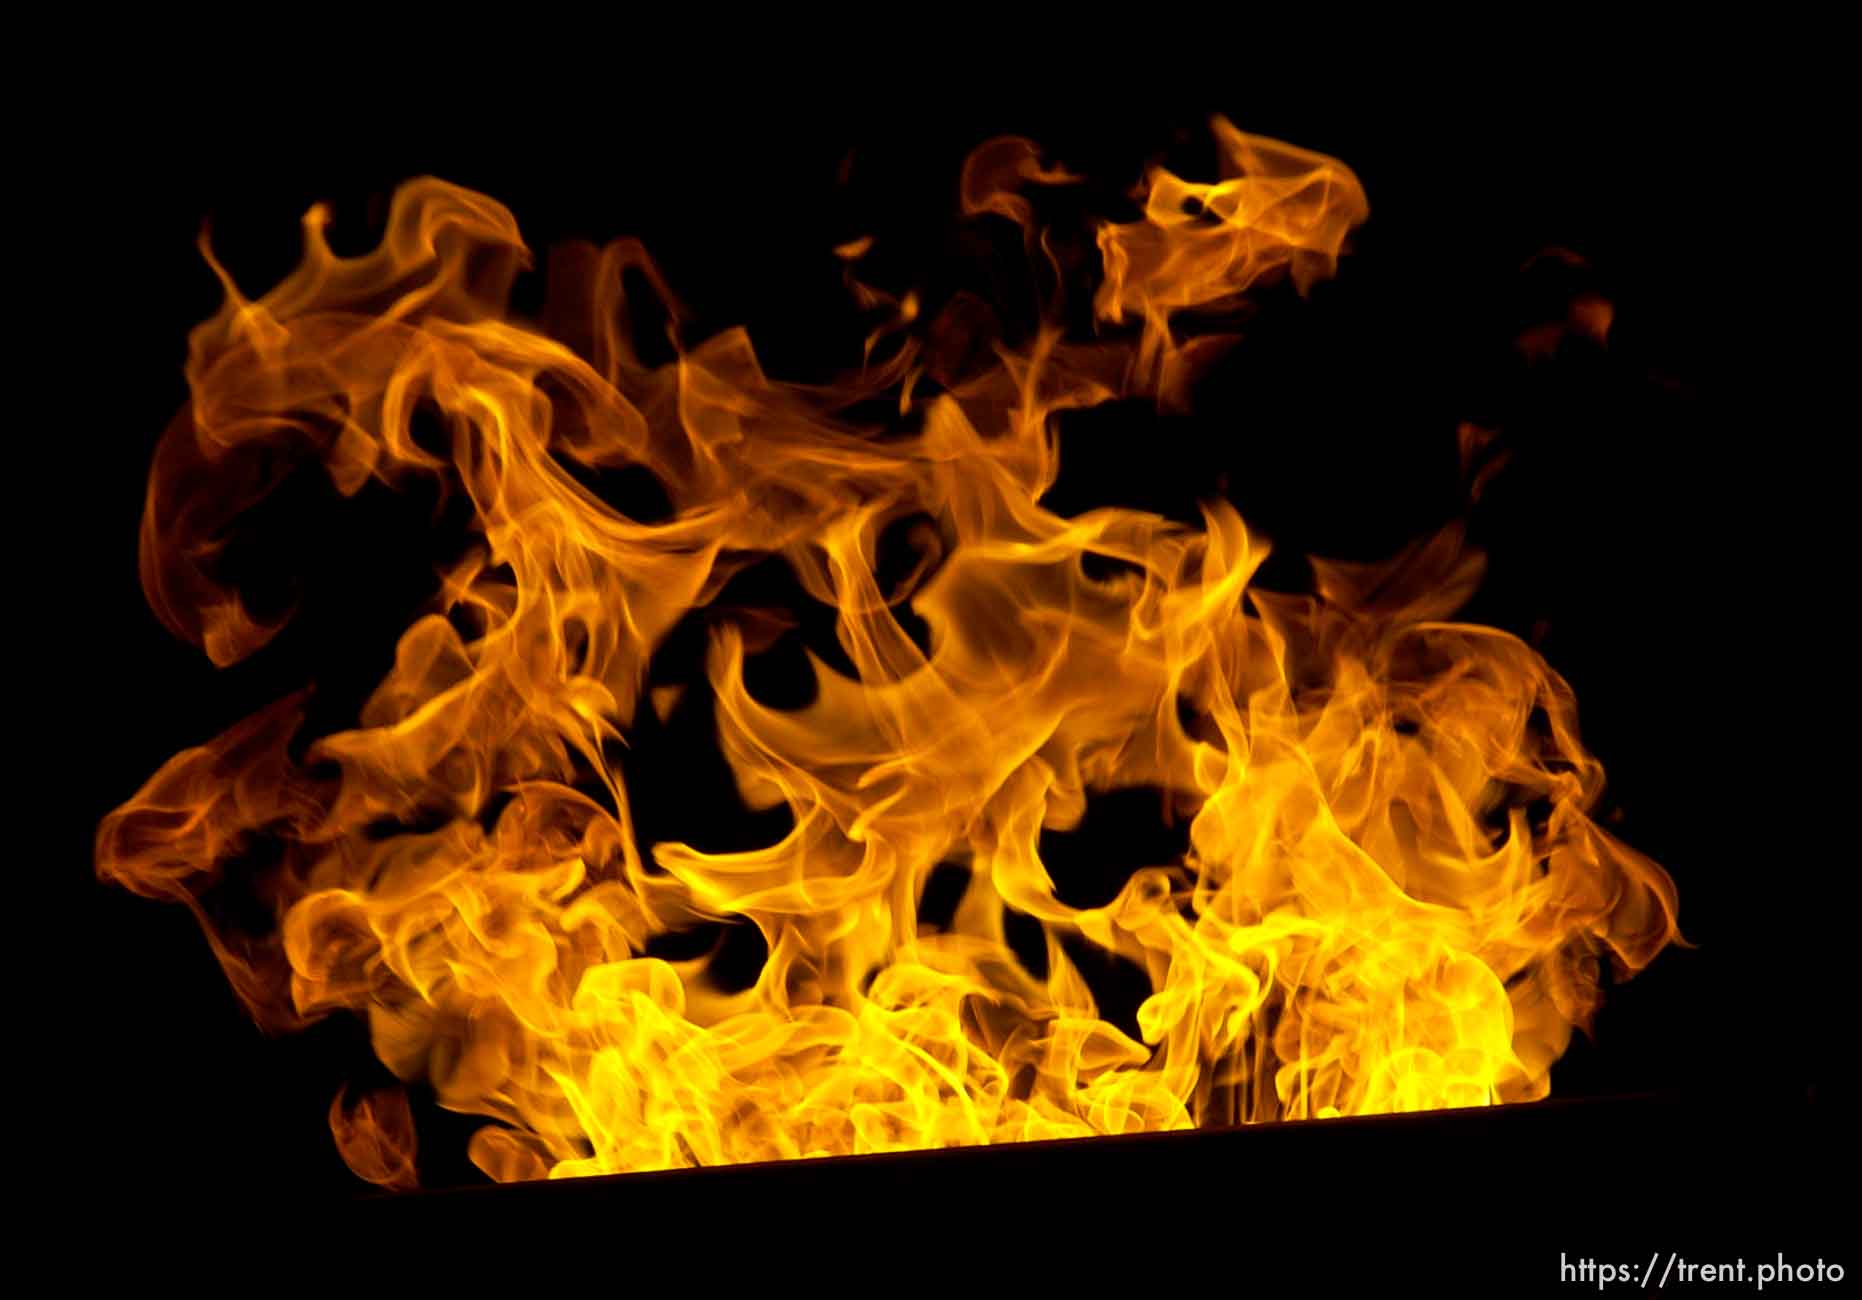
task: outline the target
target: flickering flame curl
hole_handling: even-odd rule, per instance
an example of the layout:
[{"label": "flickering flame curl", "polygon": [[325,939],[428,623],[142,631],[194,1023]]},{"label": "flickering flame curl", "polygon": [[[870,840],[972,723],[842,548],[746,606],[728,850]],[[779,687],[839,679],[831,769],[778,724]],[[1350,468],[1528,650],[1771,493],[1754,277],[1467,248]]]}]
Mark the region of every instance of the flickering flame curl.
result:
[{"label": "flickering flame curl", "polygon": [[[342,493],[423,476],[469,499],[477,545],[447,571],[353,728],[299,743],[306,700],[294,696],[167,764],[98,831],[99,872],[133,889],[193,906],[241,997],[262,1022],[284,1028],[344,1009],[362,1015],[385,1066],[455,1110],[486,1117],[471,1157],[499,1180],[1484,1104],[1545,1096],[1550,1066],[1596,1005],[1600,957],[1635,971],[1675,937],[1675,891],[1664,872],[1591,821],[1603,774],[1578,740],[1572,692],[1530,647],[1501,631],[1451,622],[1481,571],[1453,529],[1378,567],[1318,563],[1312,596],[1273,594],[1252,583],[1267,550],[1226,501],[1206,504],[1200,529],[1121,507],[1062,518],[1040,503],[1058,471],[1055,414],[1132,395],[1180,399],[1204,353],[1180,326],[1282,271],[1303,285],[1330,272],[1367,205],[1343,164],[1215,124],[1229,173],[1210,186],[1153,171],[1139,221],[1100,227],[1099,338],[1078,342],[1045,325],[1025,348],[941,352],[967,305],[921,323],[917,298],[861,289],[861,305],[893,311],[852,378],[813,388],[771,380],[742,331],[726,331],[653,368],[633,347],[625,279],[643,276],[673,321],[684,315],[637,243],[558,250],[540,325],[513,319],[506,294],[529,257],[511,213],[487,197],[429,178],[398,191],[378,250],[337,258],[313,209],[298,270],[249,301],[222,270],[225,304],[190,342],[191,403],[161,441],[141,535],[144,586],[165,624],[224,666],[255,653],[280,629],[221,569],[237,518],[310,458]],[[753,617],[716,619],[705,659],[720,747],[750,808],[787,808],[793,827],[773,844],[730,854],[638,841],[629,791],[612,756],[637,721],[651,658],[678,622],[759,556],[781,556],[809,596],[833,607],[850,677],[815,659],[813,701],[778,710],[752,696],[745,669],[762,636]],[[1141,864],[1103,906],[1065,904],[1040,855],[1040,833],[1078,825],[1094,792],[1159,786],[1191,820],[1182,861]],[[979,148],[960,180],[965,211],[1018,224],[1042,248],[1033,191],[1075,181],[1023,140]],[[338,1145],[359,1175],[392,1187],[412,1182],[413,1136],[405,1100],[379,1093],[331,1109]],[[714,979],[711,955],[672,961],[648,954],[656,937],[733,917],[759,928],[769,955],[747,990]],[[1117,954],[1150,980],[1133,1037],[1104,1019],[1063,938]],[[673,508],[663,521],[631,519],[581,484],[564,466],[650,468]],[[276,931],[232,933],[202,901],[231,886],[269,903]],[[876,556],[886,528],[925,519],[916,571],[883,584]],[[948,923],[920,921],[926,882],[942,863],[969,878]],[[1004,929],[1009,908],[1044,928],[1045,976],[1022,964]],[[914,418],[907,431],[870,429],[849,415],[880,397]],[[413,431],[422,403],[440,412],[451,446],[441,455]],[[929,629],[922,647],[899,620],[904,605]],[[1089,577],[1089,557],[1116,562],[1118,577]],[[837,249],[851,270],[869,243]]]}]

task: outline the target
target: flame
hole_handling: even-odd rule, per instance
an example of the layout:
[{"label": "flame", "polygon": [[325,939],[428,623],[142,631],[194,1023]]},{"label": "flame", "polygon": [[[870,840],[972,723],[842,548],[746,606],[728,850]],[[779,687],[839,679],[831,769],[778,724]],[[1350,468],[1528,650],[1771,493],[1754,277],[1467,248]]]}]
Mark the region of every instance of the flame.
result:
[{"label": "flame", "polygon": [[[1304,285],[1329,274],[1368,206],[1356,178],[1338,162],[1217,123],[1226,174],[1211,185],[1152,170],[1136,221],[1100,226],[1092,339],[1046,324],[1024,347],[978,345],[970,300],[931,313],[852,279],[867,239],[837,249],[863,305],[887,315],[851,378],[810,388],[768,378],[743,331],[727,331],[649,367],[629,332],[628,273],[681,313],[638,244],[558,249],[543,321],[517,320],[506,296],[529,257],[511,213],[489,198],[431,178],[401,187],[374,253],[336,257],[313,208],[298,269],[253,300],[220,267],[225,305],[190,338],[191,403],[165,434],[151,476],[141,540],[144,587],[162,620],[221,666],[249,657],[284,626],[224,572],[225,539],[296,463],[315,457],[340,493],[428,478],[470,502],[475,546],[450,566],[351,730],[309,738],[301,693],[173,759],[99,828],[96,863],[104,878],[193,907],[240,997],[263,1024],[286,1029],[343,1009],[365,1017],[380,1061],[454,1110],[487,1118],[470,1155],[501,1180],[1477,1105],[1545,1097],[1550,1067],[1597,1004],[1601,961],[1633,972],[1676,937],[1674,888],[1664,872],[1592,823],[1603,773],[1578,740],[1572,692],[1530,647],[1505,632],[1451,621],[1481,569],[1453,529],[1378,567],[1315,562],[1311,595],[1272,594],[1251,582],[1268,550],[1224,500],[1205,505],[1201,528],[1118,507],[1062,518],[1040,504],[1057,473],[1056,413],[1128,396],[1180,399],[1209,351],[1192,324],[1274,274]],[[712,620],[706,662],[721,748],[749,808],[787,808],[794,826],[774,844],[730,854],[639,840],[617,754],[642,710],[676,706],[647,668],[675,625],[757,557],[783,558],[809,596],[833,606],[851,677],[816,659],[814,700],[788,711],[758,702],[744,683],[769,621],[746,611]],[[1190,821],[1182,860],[1140,863],[1104,906],[1063,904],[1039,852],[1042,831],[1078,826],[1093,792],[1159,786]],[[1031,254],[1054,258],[1038,199],[1077,180],[1016,138],[977,149],[960,180],[965,212],[1021,224]],[[358,1175],[391,1187],[413,1182],[413,1127],[405,1097],[388,1090],[332,1106],[337,1144]],[[654,938],[726,918],[755,924],[768,955],[749,989],[717,978],[714,954],[672,961],[647,954]],[[1133,1037],[1105,1019],[1068,949],[1082,943],[1130,961],[1150,982]],[[674,508],[646,523],[607,505],[565,468],[648,467]],[[881,531],[918,517],[919,566],[902,586],[880,578]],[[968,879],[948,923],[920,919],[928,879],[944,863]],[[229,889],[261,900],[276,926],[229,928],[210,901]],[[1045,932],[1045,972],[1031,970],[1008,940],[1009,911]],[[442,413],[449,451],[413,433],[421,405]],[[877,398],[900,414],[883,428],[864,417]]]}]

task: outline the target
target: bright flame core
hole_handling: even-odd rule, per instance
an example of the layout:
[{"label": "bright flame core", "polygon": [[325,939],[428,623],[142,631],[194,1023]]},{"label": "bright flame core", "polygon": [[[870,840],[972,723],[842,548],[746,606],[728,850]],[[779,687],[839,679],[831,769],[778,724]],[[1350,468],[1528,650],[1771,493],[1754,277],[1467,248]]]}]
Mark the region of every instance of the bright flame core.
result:
[{"label": "bright flame core", "polygon": [[[1153,170],[1141,220],[1099,229],[1098,338],[1077,343],[1046,327],[1025,351],[943,348],[961,314],[918,328],[919,302],[853,286],[891,314],[856,377],[813,389],[768,380],[741,330],[649,368],[631,345],[623,273],[660,281],[636,244],[561,250],[542,326],[512,320],[506,292],[528,257],[511,214],[489,198],[428,178],[401,188],[376,252],[336,258],[313,209],[300,268],[255,302],[222,273],[226,303],[190,340],[191,404],[165,435],[152,474],[141,540],[145,589],[166,624],[226,666],[275,634],[216,570],[223,537],[298,456],[318,456],[340,492],[427,475],[470,500],[477,543],[412,627],[355,727],[296,750],[301,695],[170,761],[99,829],[98,870],[136,891],[192,905],[241,997],[264,1024],[284,1028],[346,1008],[365,1015],[382,1062],[453,1109],[490,1118],[470,1154],[501,1180],[1486,1104],[1545,1096],[1550,1066],[1596,1005],[1599,956],[1635,971],[1676,936],[1671,880],[1589,820],[1603,776],[1577,739],[1571,691],[1526,644],[1497,630],[1449,622],[1481,568],[1450,531],[1377,568],[1315,562],[1315,596],[1274,595],[1249,585],[1266,552],[1226,501],[1206,505],[1200,531],[1125,508],[1061,518],[1039,504],[1057,474],[1053,414],[1136,394],[1179,401],[1213,341],[1181,337],[1182,316],[1228,305],[1267,272],[1324,277],[1368,207],[1355,177],[1337,162],[1214,123],[1229,177],[1205,186]],[[744,686],[755,621],[718,620],[707,654],[720,744],[749,806],[788,806],[795,826],[778,844],[738,854],[638,842],[615,754],[642,705],[649,659],[676,623],[751,561],[776,554],[829,606],[857,680],[816,662],[817,698],[793,712],[765,707]],[[1040,831],[1077,825],[1091,790],[1159,786],[1192,818],[1185,859],[1138,867],[1107,906],[1063,905],[1038,852]],[[977,149],[962,175],[963,209],[1020,222],[1036,256],[1047,250],[1029,193],[1073,180],[1014,138]],[[386,1186],[413,1182],[413,1128],[404,1094],[390,1090],[332,1107],[332,1128],[353,1170]],[[748,918],[769,948],[755,986],[731,992],[710,977],[711,956],[673,962],[644,955],[654,937],[720,918]],[[1135,1039],[1103,1020],[1062,936],[1127,958],[1150,980]],[[664,523],[632,521],[579,485],[563,463],[651,469],[674,507]],[[922,515],[922,563],[902,589],[882,587],[875,552],[889,523]],[[206,892],[232,884],[273,908],[276,931],[254,937],[210,922]],[[933,868],[954,862],[969,879],[948,925],[920,924],[919,905]],[[1005,908],[1045,928],[1046,977],[1031,974],[1005,940]],[[451,455],[434,455],[411,431],[417,403],[443,412]],[[867,429],[847,413],[887,400],[908,429]],[[901,602],[929,627],[928,654],[899,623]],[[1087,555],[1123,562],[1112,579],[1088,576]],[[258,837],[279,847],[263,869],[246,852]]]}]

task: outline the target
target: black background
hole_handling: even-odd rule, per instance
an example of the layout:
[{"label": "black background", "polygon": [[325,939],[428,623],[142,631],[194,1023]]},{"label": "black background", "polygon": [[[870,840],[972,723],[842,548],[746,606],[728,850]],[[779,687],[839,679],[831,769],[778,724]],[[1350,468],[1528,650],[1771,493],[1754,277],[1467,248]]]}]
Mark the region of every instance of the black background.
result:
[{"label": "black background", "polygon": [[[388,665],[394,634],[427,594],[432,557],[392,503],[376,494],[271,536],[274,555],[301,574],[308,621],[250,663],[220,673],[166,636],[144,606],[136,577],[136,527],[153,442],[182,402],[186,331],[218,306],[217,286],[193,247],[202,222],[245,290],[259,293],[296,262],[298,217],[315,200],[333,202],[338,251],[369,248],[395,182],[430,171],[505,201],[538,253],[562,239],[640,235],[693,312],[697,333],[747,323],[774,373],[803,376],[826,336],[857,341],[831,246],[873,233],[894,287],[950,285],[953,267],[988,259],[988,239],[956,221],[956,168],[974,143],[1005,130],[1035,137],[1054,159],[1126,186],[1158,152],[1194,168],[1206,113],[1342,158],[1365,182],[1373,212],[1336,279],[1304,303],[1274,297],[1193,420],[1163,421],[1121,408],[1133,435],[1062,440],[1062,505],[1119,502],[1192,518],[1196,499],[1224,489],[1279,548],[1372,558],[1446,518],[1458,500],[1453,429],[1464,418],[1502,427],[1513,458],[1475,522],[1492,574],[1471,615],[1531,636],[1576,689],[1586,741],[1607,765],[1615,832],[1669,867],[1689,941],[1610,996],[1594,1030],[1554,1071],[1555,1097],[1681,1096],[1732,1126],[1839,1088],[1834,1051],[1854,1019],[1835,981],[1833,884],[1849,867],[1844,777],[1828,653],[1849,598],[1827,578],[1839,522],[1835,431],[1801,409],[1815,376],[1789,296],[1809,272],[1798,228],[1803,203],[1754,107],[1721,83],[1647,90],[1640,101],[1586,93],[1563,71],[1437,99],[1208,92],[1193,100],[1082,89],[1036,102],[929,106],[910,93],[804,108],[795,90],[745,100],[643,88],[509,100],[300,95],[288,111],[210,95],[158,96],[123,114],[94,173],[118,201],[98,214],[102,372],[82,395],[82,524],[69,565],[90,622],[76,667],[91,682],[88,760],[55,869],[84,881],[95,823],[171,755],[309,679],[338,714]],[[333,1153],[324,1114],[339,1085],[372,1076],[365,1038],[346,1020],[273,1041],[248,1025],[186,912],[93,885],[81,905],[88,990],[77,1028],[90,1169],[116,1190],[156,1200],[177,1188],[334,1203],[360,1187]],[[1558,316],[1577,283],[1594,284],[1617,309],[1607,350],[1572,344],[1549,366],[1525,368],[1511,345],[1521,328]],[[422,1109],[423,1175],[441,1185],[477,1177],[460,1156],[473,1122]],[[1589,280],[1521,271],[1551,245],[1586,258]],[[703,839],[708,806],[662,808],[660,831]],[[1570,1163],[1605,1177],[1621,1154],[1578,1144]],[[664,737],[665,753],[700,762],[690,738]]]}]

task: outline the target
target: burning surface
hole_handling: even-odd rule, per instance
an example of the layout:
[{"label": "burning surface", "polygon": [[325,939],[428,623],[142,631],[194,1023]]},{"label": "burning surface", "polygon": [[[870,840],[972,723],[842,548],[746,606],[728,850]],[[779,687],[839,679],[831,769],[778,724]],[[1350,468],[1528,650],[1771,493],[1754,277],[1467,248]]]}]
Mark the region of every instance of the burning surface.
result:
[{"label": "burning surface", "polygon": [[[487,197],[427,178],[402,187],[374,253],[337,258],[313,209],[299,269],[255,301],[224,275],[225,305],[191,337],[191,402],[162,440],[141,533],[143,585],[163,622],[223,666],[253,655],[284,626],[226,559],[238,521],[308,459],[342,492],[426,483],[470,513],[472,538],[351,729],[312,736],[301,694],[174,758],[98,830],[98,870],[133,890],[193,906],[238,993],[262,1024],[285,1029],[340,1010],[364,1016],[382,1062],[453,1110],[486,1117],[471,1158],[501,1180],[1486,1104],[1544,1097],[1551,1066],[1596,1005],[1600,961],[1636,971],[1675,937],[1675,894],[1665,872],[1593,824],[1603,773],[1578,740],[1572,693],[1532,648],[1501,631],[1450,621],[1478,583],[1481,563],[1452,529],[1377,567],[1315,561],[1311,594],[1271,593],[1252,583],[1267,550],[1226,501],[1208,503],[1199,529],[1122,507],[1062,517],[1041,504],[1058,473],[1057,415],[1133,397],[1181,405],[1224,339],[1203,326],[1264,278],[1329,276],[1367,200],[1344,165],[1215,123],[1226,177],[1202,185],[1153,169],[1137,220],[1098,226],[1091,296],[1064,301],[1070,269],[1038,218],[1044,196],[1075,183],[1023,140],[994,140],[970,156],[959,195],[976,220],[1016,222],[1055,288],[1026,347],[990,343],[963,297],[934,313],[854,279],[867,244],[840,248],[858,300],[881,316],[857,374],[812,387],[769,379],[743,331],[725,332],[653,365],[634,336],[640,286],[679,312],[638,244],[558,249],[542,319],[525,323],[507,305],[527,253],[511,213]],[[791,818],[777,842],[733,853],[641,841],[620,754],[643,719],[677,704],[648,668],[691,611],[712,607],[705,669],[738,799]],[[1090,793],[1157,786],[1189,826],[1180,860],[1137,863],[1102,906],[1063,903],[1041,852],[1041,834],[1080,825]],[[781,616],[725,605],[731,580],[774,556],[827,607],[850,674],[814,657],[811,699],[776,709],[746,683]],[[386,1186],[414,1181],[413,1126],[404,1096],[339,1098],[330,1124],[352,1170]],[[1132,1036],[1106,1019],[1072,955],[1085,945],[1128,962],[1149,981]],[[754,924],[767,950],[752,982],[730,977],[722,950],[662,957],[664,939],[723,919]],[[646,470],[670,509],[628,514],[586,486],[592,476]],[[1008,933],[1011,916],[1039,924],[1046,960],[1030,966]],[[925,906],[939,869],[963,881],[953,906]],[[264,924],[228,925],[226,894],[257,902]],[[1090,301],[1091,336],[1066,320]]]}]

